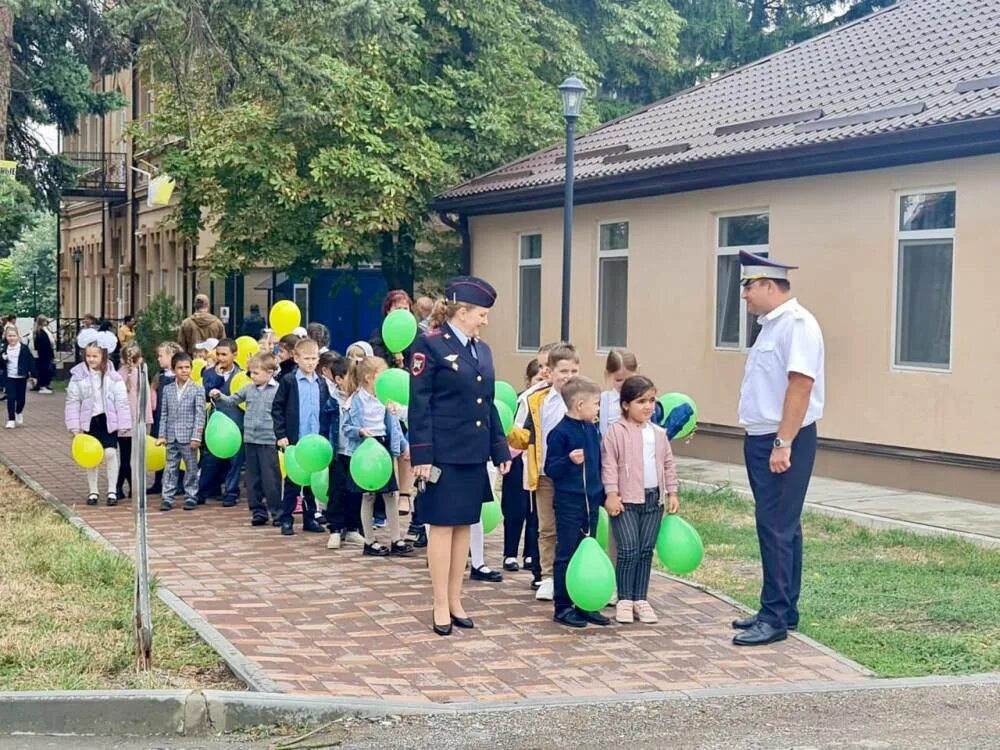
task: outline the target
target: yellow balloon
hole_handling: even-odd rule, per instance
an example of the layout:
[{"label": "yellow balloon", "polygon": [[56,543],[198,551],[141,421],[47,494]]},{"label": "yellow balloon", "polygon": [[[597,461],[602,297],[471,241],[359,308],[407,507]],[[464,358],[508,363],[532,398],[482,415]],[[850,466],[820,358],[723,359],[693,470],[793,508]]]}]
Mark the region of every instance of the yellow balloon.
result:
[{"label": "yellow balloon", "polygon": [[292,333],[295,328],[300,326],[301,322],[301,312],[295,303],[289,300],[280,300],[274,304],[269,314],[269,319],[271,327],[278,338]]},{"label": "yellow balloon", "polygon": [[257,341],[249,336],[241,336],[236,339],[237,351],[235,359],[242,369],[246,369],[248,360],[252,356],[259,352],[259,345]]},{"label": "yellow balloon", "polygon": [[203,380],[203,371],[206,365],[206,361],[201,359],[193,359],[192,365],[191,378],[197,383],[201,384]]},{"label": "yellow balloon", "polygon": [[[244,372],[240,372],[233,376],[230,385],[230,393],[234,395],[244,387],[252,382],[251,378]],[[245,411],[246,409],[246,403],[244,402],[240,404],[240,408]]]},{"label": "yellow balloon", "polygon": [[146,471],[156,472],[165,469],[166,463],[166,450],[165,446],[157,446],[155,439],[150,435],[146,435]]},{"label": "yellow balloon", "polygon": [[98,466],[104,458],[104,449],[100,442],[93,436],[85,434],[79,434],[73,437],[71,452],[73,458],[82,468],[93,468]]}]

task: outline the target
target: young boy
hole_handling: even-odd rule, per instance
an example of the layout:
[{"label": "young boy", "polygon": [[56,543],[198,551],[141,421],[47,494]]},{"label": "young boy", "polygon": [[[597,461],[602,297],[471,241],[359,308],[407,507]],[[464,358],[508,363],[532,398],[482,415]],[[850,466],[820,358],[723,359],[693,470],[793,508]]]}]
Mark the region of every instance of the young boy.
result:
[{"label": "young boy", "polygon": [[[330,413],[324,409],[331,395],[323,379],[316,373],[319,357],[318,345],[310,339],[302,339],[294,347],[294,362],[297,369],[281,378],[272,407],[272,415],[277,446],[283,449],[298,442],[303,436],[310,434],[330,435]],[[316,502],[309,487],[301,488],[286,477],[284,487],[281,517],[281,534],[293,535],[293,515],[300,491],[303,498],[303,510],[302,515],[304,531],[322,533],[326,529],[315,520]]]},{"label": "young boy", "polygon": [[[184,482],[184,510],[194,510],[197,506],[197,499],[199,476],[197,454],[201,444],[205,421],[205,395],[203,387],[191,379],[192,357],[184,352],[176,352],[171,359],[171,368],[176,380],[164,388],[157,445],[167,445],[167,464],[162,485],[168,490],[176,486],[180,460],[186,463]],[[173,507],[174,496],[168,491],[162,498],[160,511],[170,511]]]},{"label": "young boy", "polygon": [[[163,392],[167,385],[176,381],[171,368],[172,356],[181,350],[180,344],[172,341],[161,342],[156,350],[157,360],[160,371],[155,377],[152,385],[153,407],[153,416],[150,435],[159,436],[159,427],[161,419]],[[153,484],[147,490],[147,495],[159,495],[162,491],[162,481],[164,470],[160,470],[154,474]],[[176,488],[170,488],[174,493],[173,498],[177,493]]]},{"label": "young boy", "polygon": [[252,382],[244,386],[236,394],[228,395],[218,388],[211,390],[208,396],[218,404],[238,408],[239,404],[245,403],[247,407],[243,427],[248,499],[252,526],[266,526],[270,517],[273,525],[278,526],[282,506],[281,477],[272,413],[272,408],[279,384],[273,379],[278,367],[274,354],[264,352],[254,355],[247,361],[247,369]]},{"label": "young boy", "polygon": [[[198,499],[199,504],[204,504],[210,496],[218,495],[220,487],[224,480],[223,507],[232,507],[237,504],[240,494],[240,478],[245,459],[244,449],[241,445],[239,452],[229,459],[219,459],[209,451],[203,451],[201,463]],[[227,338],[218,342],[215,348],[215,367],[206,367],[202,374],[202,385],[206,392],[220,391],[225,396],[231,395],[231,383],[234,376],[241,371],[235,360],[238,346],[234,340]],[[243,433],[244,411],[234,404],[223,401],[215,407],[235,422]]]},{"label": "young boy", "polygon": [[[579,372],[579,356],[573,344],[559,343],[548,350],[546,363],[550,388],[540,387],[527,401],[529,415],[522,432],[514,431],[510,443],[516,448],[528,449],[529,460],[526,464],[527,483],[531,481],[533,472],[537,471],[534,501],[538,517],[539,552],[541,580],[536,595],[537,600],[552,601],[554,593],[554,564],[556,540],[556,528],[553,508],[554,488],[551,480],[544,472],[547,438],[549,433],[567,412],[561,393],[563,385]],[[522,438],[526,432],[529,436],[525,442]]]},{"label": "young boy", "polygon": [[364,543],[364,536],[360,533],[361,525],[360,514],[362,494],[348,491],[346,479],[349,475],[350,456],[346,454],[342,418],[346,413],[347,395],[344,390],[351,361],[331,350],[320,355],[319,370],[331,395],[326,407],[331,416],[329,438],[336,455],[330,466],[330,482],[329,497],[325,515],[331,533],[327,545],[327,549],[339,549],[343,542]]},{"label": "young boy", "polygon": [[566,572],[569,562],[582,539],[587,535],[595,536],[600,507],[606,499],[601,476],[600,434],[596,422],[599,411],[601,388],[588,378],[574,376],[559,387],[566,414],[548,433],[544,469],[554,486],[554,514],[556,525],[556,545],[554,567],[554,621],[570,627],[581,628],[590,623],[607,626],[611,621],[599,612],[588,612],[573,606],[566,587]]}]

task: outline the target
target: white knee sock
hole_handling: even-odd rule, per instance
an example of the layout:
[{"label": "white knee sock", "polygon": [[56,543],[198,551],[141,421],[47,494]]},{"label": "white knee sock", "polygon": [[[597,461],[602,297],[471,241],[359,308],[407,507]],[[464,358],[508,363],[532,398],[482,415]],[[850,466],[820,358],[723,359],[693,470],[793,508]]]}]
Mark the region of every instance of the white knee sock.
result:
[{"label": "white knee sock", "polygon": [[107,490],[109,494],[115,491],[119,469],[119,455],[116,448],[106,448],[104,451],[106,474],[108,483]]},{"label": "white knee sock", "polygon": [[485,565],[484,550],[484,532],[482,522],[478,522],[470,526],[470,543],[471,563],[473,567],[480,568]]}]

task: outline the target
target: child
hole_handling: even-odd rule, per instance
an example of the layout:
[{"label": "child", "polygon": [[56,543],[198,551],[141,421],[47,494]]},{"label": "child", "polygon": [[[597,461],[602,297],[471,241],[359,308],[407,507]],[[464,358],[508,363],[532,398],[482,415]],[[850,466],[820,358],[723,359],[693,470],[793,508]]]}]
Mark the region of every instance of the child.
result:
[{"label": "child", "polygon": [[[394,458],[401,454],[402,438],[399,422],[374,395],[374,383],[378,375],[387,369],[385,361],[378,357],[369,357],[354,366],[349,374],[349,387],[352,391],[347,412],[343,419],[343,429],[346,450],[351,456],[366,438],[372,437],[385,447]],[[375,491],[364,491],[361,510],[361,519],[365,537],[364,555],[374,556],[399,555],[410,555],[413,551],[413,546],[401,537],[396,493],[397,487],[395,477],[391,476],[385,486]],[[374,533],[375,494],[381,494],[385,502],[391,543],[388,548],[376,541]],[[349,488],[363,491],[349,478]]]},{"label": "child", "polygon": [[296,346],[301,339],[297,336],[293,334],[289,334],[280,338],[278,345],[278,354],[279,370],[278,379],[279,385],[284,378],[295,370],[295,354]]},{"label": "child", "polygon": [[[109,365],[107,351],[96,342],[92,342],[84,348],[84,361],[72,367],[65,409],[65,421],[67,429],[74,435],[85,433],[97,439],[103,447],[107,481],[107,506],[117,505],[119,497],[113,489],[117,481],[119,468],[116,433],[120,430],[128,430],[131,426],[131,417],[125,385],[120,375]],[[88,490],[87,505],[96,505],[98,501],[98,468],[87,468]]]},{"label": "child", "polygon": [[[221,459],[215,456],[209,451],[203,451],[201,460],[198,498],[199,504],[204,504],[210,496],[218,496],[221,486],[224,482],[222,507],[232,507],[237,505],[240,493],[240,478],[245,459],[245,454],[241,445],[240,450],[229,459]],[[202,385],[207,394],[217,389],[225,396],[231,395],[231,383],[234,376],[242,370],[235,362],[238,347],[234,340],[225,337],[215,345],[215,365],[204,369],[202,375]],[[236,423],[242,434],[244,421],[244,412],[235,404],[222,401],[217,408]]]},{"label": "child", "polygon": [[368,357],[374,356],[373,348],[369,342],[363,340],[359,340],[348,346],[345,355],[350,361],[356,364],[359,363]]},{"label": "child", "polygon": [[664,430],[651,422],[656,398],[655,386],[647,377],[631,376],[622,384],[620,401],[623,418],[610,427],[603,441],[602,477],[607,496],[605,506],[611,518],[611,527],[617,543],[616,573],[618,586],[616,620],[621,623],[632,623],[636,617],[643,623],[657,623],[657,616],[646,598],[650,576],[652,556],[662,516],[663,496],[667,497],[666,510],[673,515],[679,508],[677,474],[668,438]]},{"label": "child", "polygon": [[[524,486],[524,460],[523,451],[512,449],[511,470],[503,477],[502,484],[501,503],[504,525],[504,570],[511,572],[518,572],[517,550],[524,531],[523,561],[524,569],[534,571],[537,567],[538,552],[537,523],[537,514],[532,506],[529,492]],[[544,379],[541,373],[541,367],[537,358],[528,363],[525,376],[526,390]]]},{"label": "child", "polygon": [[[171,369],[171,362],[173,355],[181,351],[180,345],[172,340],[160,344],[156,349],[157,361],[160,371],[153,380],[150,396],[153,411],[151,435],[158,436],[161,413],[162,394],[165,387],[176,380]],[[154,474],[154,482],[147,490],[147,495],[159,495],[162,491],[162,485],[163,469]],[[172,487],[169,491],[173,491],[177,488]],[[174,492],[173,497],[178,493]]]},{"label": "child", "polygon": [[35,377],[35,363],[28,346],[22,343],[16,326],[8,325],[4,327],[4,339],[0,347],[0,365],[3,369],[8,414],[7,429],[13,429],[24,424],[23,411],[25,406],[28,381],[29,377]]},{"label": "child", "polygon": [[270,518],[272,525],[280,525],[279,519],[282,504],[281,487],[281,476],[272,413],[273,403],[279,386],[273,377],[277,370],[277,361],[273,354],[265,352],[253,355],[247,362],[247,369],[252,382],[242,387],[237,393],[228,395],[218,388],[211,389],[209,396],[215,403],[237,408],[243,402],[247,406],[243,425],[245,460],[247,471],[248,504],[250,509],[252,526],[265,526]]},{"label": "child", "polygon": [[351,491],[348,484],[350,456],[347,452],[343,431],[349,396],[346,391],[350,360],[328,350],[320,356],[319,371],[326,381],[331,396],[326,407],[331,416],[329,439],[335,451],[335,457],[330,467],[329,496],[325,514],[331,533],[327,545],[327,549],[339,549],[343,542],[364,543],[364,537],[360,532],[362,526],[360,517],[362,493]]},{"label": "child", "polygon": [[[140,366],[143,360],[140,347],[133,341],[121,351],[119,373],[125,385],[130,412],[133,419],[137,415],[138,409]],[[118,444],[120,463],[116,487],[116,491],[119,498],[130,496],[132,488],[132,471],[131,460],[133,443],[131,420],[127,427],[118,431]],[[145,421],[148,426],[152,421],[152,404],[150,398],[146,405]],[[139,438],[142,442],[139,448],[145,450],[144,435]],[[124,487],[126,480],[129,484],[129,493],[125,494]]]},{"label": "child", "polygon": [[320,355],[327,353],[330,340],[330,331],[324,324],[316,322],[310,322],[306,328],[306,336],[316,342],[319,348]]},{"label": "child", "polygon": [[[294,370],[281,378],[272,406],[272,415],[277,446],[282,449],[296,443],[304,436],[310,434],[329,435],[330,414],[323,409],[330,397],[325,381],[316,373],[319,357],[318,346],[310,339],[297,340],[294,349]],[[301,488],[286,477],[284,485],[280,522],[282,535],[293,535],[293,516],[300,491],[303,502],[302,523],[305,532],[322,533],[326,529],[315,520],[316,504],[311,490],[308,486]],[[282,339],[283,348],[288,336]]]},{"label": "child", "polygon": [[570,627],[581,628],[589,624],[608,625],[611,621],[599,612],[588,612],[574,606],[566,589],[566,572],[568,564],[583,537],[596,534],[599,509],[605,498],[601,477],[600,434],[596,425],[601,391],[595,382],[583,377],[575,376],[560,385],[559,392],[565,404],[566,415],[548,432],[544,470],[555,486],[553,506],[556,525],[556,548],[554,566],[554,621]]},{"label": "child", "polygon": [[622,350],[611,350],[608,355],[605,368],[605,382],[610,388],[601,393],[600,412],[600,432],[603,437],[610,426],[622,418],[622,414],[619,404],[619,393],[623,383],[628,377],[638,374],[639,365],[635,354]]},{"label": "child", "polygon": [[[167,464],[164,476],[164,486],[169,490],[177,486],[179,465],[182,459],[186,465],[184,480],[184,511],[197,509],[197,499],[199,475],[197,454],[201,444],[205,421],[205,396],[203,387],[191,378],[192,357],[184,352],[177,352],[171,358],[171,368],[176,380],[163,389],[157,445],[167,445]],[[161,512],[173,509],[174,495],[169,492],[163,495],[160,507]]]}]

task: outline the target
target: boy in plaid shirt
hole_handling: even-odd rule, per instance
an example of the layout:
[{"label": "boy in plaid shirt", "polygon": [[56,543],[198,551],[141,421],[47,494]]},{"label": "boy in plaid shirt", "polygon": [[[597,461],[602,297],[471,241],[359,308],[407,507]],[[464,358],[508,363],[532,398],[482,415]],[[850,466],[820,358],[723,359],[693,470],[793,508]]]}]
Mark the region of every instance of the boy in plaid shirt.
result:
[{"label": "boy in plaid shirt", "polygon": [[[199,475],[197,454],[201,444],[205,421],[205,399],[204,388],[191,379],[192,357],[184,352],[178,352],[172,356],[171,368],[177,380],[164,387],[157,445],[167,445],[167,463],[164,476],[163,486],[168,489],[176,486],[179,467],[182,459],[186,465],[184,481],[184,510],[194,510],[197,506]],[[160,511],[172,510],[174,499],[169,493],[162,498]]]}]

